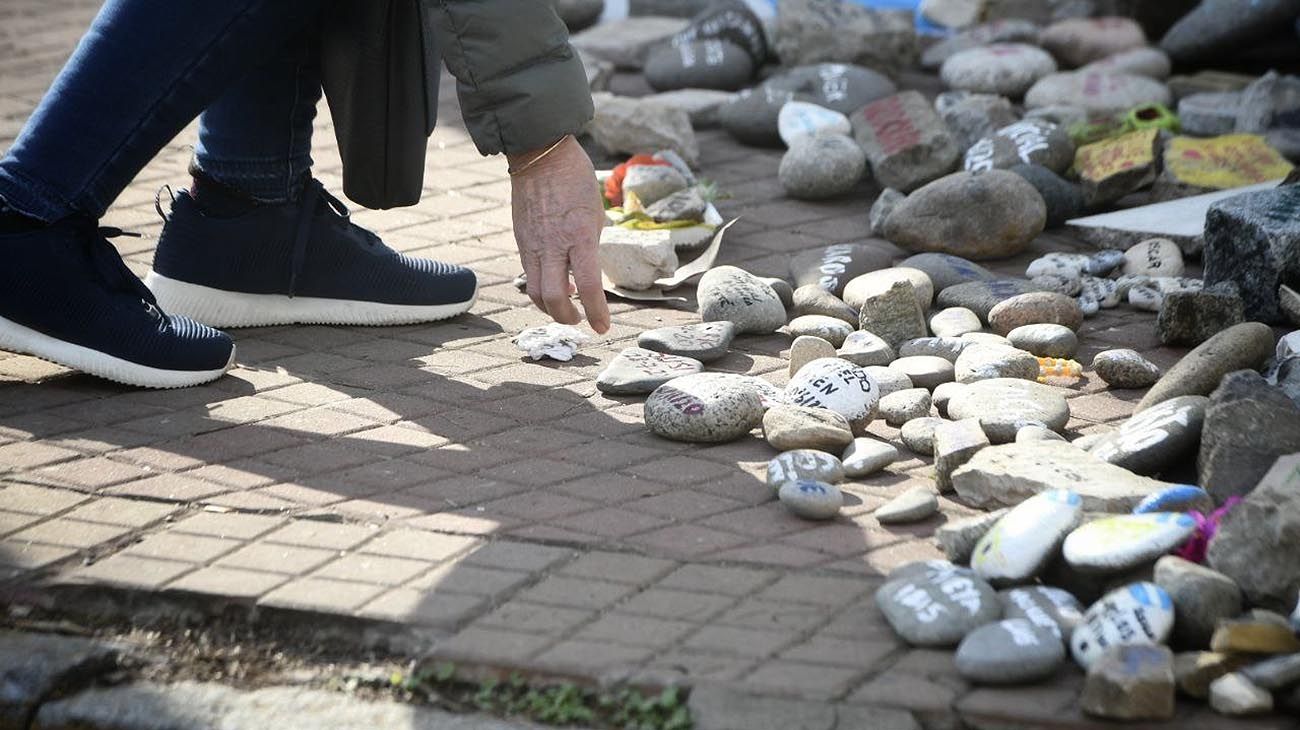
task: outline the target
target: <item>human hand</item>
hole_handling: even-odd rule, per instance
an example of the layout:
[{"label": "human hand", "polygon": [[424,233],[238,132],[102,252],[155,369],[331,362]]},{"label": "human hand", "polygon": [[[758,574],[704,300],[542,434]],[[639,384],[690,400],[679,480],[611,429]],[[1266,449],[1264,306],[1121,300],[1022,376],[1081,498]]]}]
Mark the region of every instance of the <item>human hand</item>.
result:
[{"label": "human hand", "polygon": [[[512,213],[515,236],[527,281],[527,293],[533,303],[561,324],[578,324],[582,318],[570,298],[576,289],[591,329],[602,334],[610,328],[610,316],[603,287],[598,252],[599,238],[605,219],[592,164],[585,152],[572,136],[568,136],[552,151],[534,164],[512,176]],[[519,169],[542,154],[544,149],[510,156],[510,169]]]}]

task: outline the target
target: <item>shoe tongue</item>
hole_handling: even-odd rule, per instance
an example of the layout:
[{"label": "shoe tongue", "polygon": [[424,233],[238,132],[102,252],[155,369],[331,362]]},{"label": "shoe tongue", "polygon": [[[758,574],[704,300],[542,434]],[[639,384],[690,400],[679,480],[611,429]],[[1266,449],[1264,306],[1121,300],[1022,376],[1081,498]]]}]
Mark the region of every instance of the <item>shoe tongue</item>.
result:
[{"label": "shoe tongue", "polygon": [[99,228],[89,232],[87,250],[91,263],[103,281],[111,287],[124,292],[136,294],[145,302],[156,308],[156,298],[152,292],[126,265],[117,249],[107,239],[124,234],[120,229],[110,228]]}]

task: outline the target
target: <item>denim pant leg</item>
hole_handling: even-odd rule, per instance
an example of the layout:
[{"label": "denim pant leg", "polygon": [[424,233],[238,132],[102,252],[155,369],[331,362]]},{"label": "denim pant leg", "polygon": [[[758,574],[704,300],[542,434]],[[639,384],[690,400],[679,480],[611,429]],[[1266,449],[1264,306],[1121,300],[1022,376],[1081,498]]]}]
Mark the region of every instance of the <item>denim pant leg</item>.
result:
[{"label": "denim pant leg", "polygon": [[303,29],[303,18],[317,18],[325,0],[108,0],[0,164],[0,199],[21,213],[49,222],[75,214],[97,219],[150,159],[236,80],[270,58]]},{"label": "denim pant leg", "polygon": [[279,203],[297,199],[312,165],[311,155],[312,125],[322,93],[319,62],[319,28],[314,22],[273,57],[228,88],[200,117],[199,137],[194,159],[195,166],[209,176],[262,202]]}]

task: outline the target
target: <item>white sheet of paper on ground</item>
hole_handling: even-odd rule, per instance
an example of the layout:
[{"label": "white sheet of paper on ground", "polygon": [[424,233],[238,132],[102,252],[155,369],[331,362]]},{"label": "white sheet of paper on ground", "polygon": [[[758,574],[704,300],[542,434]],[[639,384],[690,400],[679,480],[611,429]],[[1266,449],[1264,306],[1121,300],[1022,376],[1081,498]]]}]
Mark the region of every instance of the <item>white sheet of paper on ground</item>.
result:
[{"label": "white sheet of paper on ground", "polygon": [[1261,184],[1210,193],[1108,213],[1069,220],[1066,225],[1082,228],[1100,228],[1159,236],[1195,238],[1203,234],[1205,218],[1211,205],[1221,200],[1245,193],[1276,188],[1281,179]]},{"label": "white sheet of paper on ground", "polygon": [[654,288],[642,291],[631,291],[613,285],[606,277],[602,283],[607,292],[628,300],[687,303],[689,300],[684,297],[667,294],[666,291],[678,288],[693,278],[701,275],[714,266],[725,232],[736,222],[738,218],[722,223],[720,216],[711,203],[706,210],[705,221],[719,226],[710,243],[694,260],[680,266],[673,275],[656,280]]}]

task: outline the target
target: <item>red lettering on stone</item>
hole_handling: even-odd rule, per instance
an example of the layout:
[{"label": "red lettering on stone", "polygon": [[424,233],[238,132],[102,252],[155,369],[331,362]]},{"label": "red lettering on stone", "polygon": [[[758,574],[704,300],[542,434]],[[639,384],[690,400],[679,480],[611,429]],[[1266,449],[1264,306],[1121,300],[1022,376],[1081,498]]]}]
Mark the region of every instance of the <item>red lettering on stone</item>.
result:
[{"label": "red lettering on stone", "polygon": [[921,135],[908,117],[900,98],[895,96],[868,105],[863,111],[864,117],[870,125],[882,154],[889,156],[907,148],[919,144]]}]

